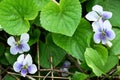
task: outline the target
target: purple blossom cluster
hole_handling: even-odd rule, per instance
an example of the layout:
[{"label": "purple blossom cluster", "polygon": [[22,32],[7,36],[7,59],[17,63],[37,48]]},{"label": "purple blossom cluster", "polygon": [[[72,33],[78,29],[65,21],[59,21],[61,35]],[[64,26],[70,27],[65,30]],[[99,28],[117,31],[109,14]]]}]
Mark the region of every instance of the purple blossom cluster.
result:
[{"label": "purple blossom cluster", "polygon": [[112,12],[107,11],[103,11],[103,7],[99,5],[96,5],[92,7],[92,11],[91,11],[85,16],[87,20],[88,18],[89,21],[93,21],[92,26],[94,33],[95,31],[94,35],[93,40],[94,38],[94,42],[98,44],[101,43],[104,45],[106,45],[110,47],[112,46],[111,39],[112,41],[115,37],[115,34],[113,30],[112,29],[112,25],[111,25],[109,20],[107,19],[110,19],[112,16]]},{"label": "purple blossom cluster", "polygon": [[28,52],[30,50],[30,46],[28,44],[29,38],[29,34],[25,33],[21,35],[20,38],[20,39],[15,38],[12,36],[8,38],[7,42],[10,47],[11,45],[10,49],[10,53],[14,55],[16,55],[18,53],[22,54],[18,56],[17,61],[13,64],[13,68],[15,72],[20,72],[23,77],[24,77],[28,74],[26,73],[34,74],[37,70],[37,68],[35,64],[33,64],[32,58],[30,54],[25,55],[21,53]]}]

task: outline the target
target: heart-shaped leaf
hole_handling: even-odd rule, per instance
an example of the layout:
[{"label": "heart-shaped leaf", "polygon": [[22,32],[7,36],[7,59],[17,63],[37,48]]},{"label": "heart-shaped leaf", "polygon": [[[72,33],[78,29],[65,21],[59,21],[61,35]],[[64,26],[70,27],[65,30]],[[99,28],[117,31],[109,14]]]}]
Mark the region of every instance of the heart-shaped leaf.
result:
[{"label": "heart-shaped leaf", "polygon": [[90,37],[92,33],[92,29],[90,25],[86,20],[82,19],[74,35],[71,37],[66,36],[57,34],[53,34],[53,41],[59,46],[65,50],[67,51],[65,52],[67,52],[74,57],[83,61],[84,59],[84,53],[86,49],[86,46],[87,48],[89,44],[90,44],[88,39],[91,39],[88,37]]},{"label": "heart-shaped leaf", "polygon": [[106,73],[110,71],[118,62],[119,60],[117,56],[111,55],[112,56],[108,56],[108,59],[106,63],[103,68],[104,69],[104,73],[105,71]]},{"label": "heart-shaped leaf", "polygon": [[30,27],[30,24],[28,20],[32,20],[37,16],[38,12],[38,10],[35,0],[28,0],[30,1],[26,0],[3,0],[0,4],[1,8],[0,6],[0,23],[4,30],[8,33],[14,35],[19,35],[28,31]]},{"label": "heart-shaped leaf", "polygon": [[45,6],[47,6],[45,5],[51,1],[52,0],[36,0],[36,4],[38,5],[39,10],[40,10]]},{"label": "heart-shaped leaf", "polygon": [[108,56],[108,52],[106,48],[104,46],[100,45],[95,45],[94,47],[95,51],[96,49],[98,53],[102,59],[101,60],[103,64],[103,65],[107,62]]},{"label": "heart-shaped leaf", "polygon": [[85,58],[86,62],[91,69],[92,67],[93,72],[98,76],[102,75],[100,74],[105,74],[102,68],[103,68],[102,58],[101,57],[96,50],[95,50],[91,48],[87,48],[85,54]]},{"label": "heart-shaped leaf", "polygon": [[[103,56],[99,54],[101,53],[96,50],[91,48],[87,48],[85,54],[85,59],[87,64],[93,71],[97,76],[101,76],[101,75],[106,73],[118,63],[118,59],[117,56],[108,56],[108,58],[106,62],[107,63],[104,62],[105,64],[103,64],[103,61],[104,61],[103,58],[100,56]],[[104,49],[101,50],[104,52]]]},{"label": "heart-shaped leaf", "polygon": [[51,32],[63,34],[68,36],[72,36],[74,33],[76,29],[79,24],[81,17],[81,8],[79,0],[60,0],[60,4],[57,4],[53,2],[48,3],[42,10],[41,13],[40,18],[42,26],[42,27]]}]

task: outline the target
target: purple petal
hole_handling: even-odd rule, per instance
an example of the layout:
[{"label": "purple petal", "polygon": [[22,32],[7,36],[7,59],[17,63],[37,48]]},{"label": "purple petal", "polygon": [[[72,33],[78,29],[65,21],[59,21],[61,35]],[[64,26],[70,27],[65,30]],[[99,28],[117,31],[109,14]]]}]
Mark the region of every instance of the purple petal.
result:
[{"label": "purple petal", "polygon": [[107,39],[106,36],[102,36],[101,39],[102,37],[102,44],[106,44],[107,43]]},{"label": "purple petal", "polygon": [[94,35],[94,42],[96,43],[100,43],[102,34],[101,32],[96,32]]},{"label": "purple petal", "polygon": [[13,67],[14,71],[19,72],[20,72],[21,69],[23,65],[21,63],[15,62],[13,65]]},{"label": "purple petal", "polygon": [[68,61],[65,61],[63,65],[65,67],[67,67],[71,65],[72,64]]},{"label": "purple petal", "polygon": [[23,52],[22,47],[24,46],[20,45],[16,47],[19,53],[23,53],[24,51]]},{"label": "purple petal", "polygon": [[29,51],[30,49],[29,45],[26,43],[20,45],[22,45],[22,50],[25,52]]},{"label": "purple petal", "polygon": [[115,34],[113,30],[108,30],[110,31],[106,31],[106,35],[109,40],[113,40],[115,38]]},{"label": "purple petal", "polygon": [[18,52],[17,46],[11,46],[10,49],[10,53],[14,55],[16,55]]},{"label": "purple petal", "polygon": [[25,77],[27,73],[27,69],[23,69],[21,70],[21,74],[24,78]]},{"label": "purple petal", "polygon": [[15,46],[16,43],[14,37],[12,36],[8,38],[7,43],[11,46]]},{"label": "purple petal", "polygon": [[20,40],[21,43],[27,43],[29,40],[29,34],[25,33],[21,35]]},{"label": "purple petal", "polygon": [[85,15],[86,19],[88,19],[90,21],[97,21],[99,19],[99,15],[94,11],[89,12],[86,16]]},{"label": "purple petal", "polygon": [[15,48],[18,50],[19,54],[20,53],[26,52],[30,50],[30,48],[28,44],[26,43],[22,44],[21,44]]},{"label": "purple petal", "polygon": [[30,74],[34,74],[37,70],[37,68],[35,64],[32,64],[32,65],[28,67],[28,71]]},{"label": "purple petal", "polygon": [[102,14],[103,19],[110,19],[112,17],[112,13],[107,11],[104,11]]}]

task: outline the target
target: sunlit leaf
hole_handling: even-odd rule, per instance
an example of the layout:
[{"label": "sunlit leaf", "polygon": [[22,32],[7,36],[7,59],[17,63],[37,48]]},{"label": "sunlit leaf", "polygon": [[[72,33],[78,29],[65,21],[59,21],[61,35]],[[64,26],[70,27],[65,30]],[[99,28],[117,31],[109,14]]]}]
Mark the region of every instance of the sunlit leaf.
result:
[{"label": "sunlit leaf", "polygon": [[1,5],[0,10],[0,23],[4,30],[8,33],[14,35],[19,35],[23,33],[28,32],[29,28],[30,28],[30,24],[28,20],[32,20],[36,17],[38,13],[38,9],[36,4],[34,0],[28,0],[30,1],[26,0],[3,0],[0,4]]},{"label": "sunlit leaf", "polygon": [[[87,48],[85,54],[85,59],[87,64],[92,70],[95,74],[97,76],[101,76],[101,75],[106,73],[114,67],[118,62],[118,58],[117,57],[113,55],[114,56],[108,56],[107,62],[106,63],[104,62],[106,64],[103,64],[103,57],[102,59],[101,55],[99,55],[98,51],[94,49],[90,48]],[[104,50],[103,51],[104,53]]]},{"label": "sunlit leaf", "polygon": [[59,5],[53,2],[48,3],[42,10],[40,15],[40,19],[41,21],[42,27],[51,32],[63,34],[68,36],[72,36],[74,33],[76,29],[79,24],[81,17],[81,6],[79,0],[60,0],[60,4]]}]

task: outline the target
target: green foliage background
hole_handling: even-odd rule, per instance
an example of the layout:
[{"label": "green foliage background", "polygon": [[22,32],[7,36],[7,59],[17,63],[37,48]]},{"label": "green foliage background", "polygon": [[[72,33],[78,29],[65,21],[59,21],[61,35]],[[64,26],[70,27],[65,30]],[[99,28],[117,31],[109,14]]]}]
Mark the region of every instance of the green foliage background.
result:
[{"label": "green foliage background", "polygon": [[[91,79],[95,77],[105,76],[109,79],[110,74],[111,70],[116,69],[112,76],[117,75],[119,75],[119,64],[120,46],[120,17],[119,15],[120,11],[119,7],[120,3],[120,0],[66,0],[56,0],[59,2],[55,2],[51,0],[0,0],[0,24],[2,27],[2,31],[0,31],[0,64],[3,68],[3,66],[8,67],[8,66],[12,67],[13,64],[16,60],[19,55],[11,55],[9,51],[9,47],[7,44],[7,38],[12,35],[20,37],[19,36],[24,33],[29,33],[30,35],[30,39],[29,44],[31,48],[31,50],[27,53],[31,54],[33,58],[36,65],[39,59],[42,68],[50,68],[50,64],[51,64],[49,60],[50,56],[53,56],[53,60],[54,62],[53,64],[55,68],[61,65],[64,61],[69,59],[65,56],[68,55],[72,56],[75,60],[77,64],[78,62],[82,63],[77,65],[84,70],[82,71],[78,69],[74,69],[70,71],[73,72],[73,75],[69,75],[71,79],[76,80],[83,80],[88,78]],[[105,11],[109,11],[113,13],[113,17],[110,20],[111,23],[116,34],[116,38],[112,41],[113,45],[111,48],[108,47],[101,44],[95,44],[93,40],[93,32],[92,28],[91,23],[85,19],[85,15],[90,11],[95,4],[100,4],[98,5],[104,6],[103,7]],[[37,46],[39,41],[40,60],[39,58],[38,60],[37,50],[36,44]],[[8,79],[14,80],[12,76],[5,74],[5,80],[10,80]],[[71,64],[74,65],[75,63]],[[84,68],[82,67],[85,66]]]}]

